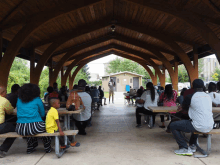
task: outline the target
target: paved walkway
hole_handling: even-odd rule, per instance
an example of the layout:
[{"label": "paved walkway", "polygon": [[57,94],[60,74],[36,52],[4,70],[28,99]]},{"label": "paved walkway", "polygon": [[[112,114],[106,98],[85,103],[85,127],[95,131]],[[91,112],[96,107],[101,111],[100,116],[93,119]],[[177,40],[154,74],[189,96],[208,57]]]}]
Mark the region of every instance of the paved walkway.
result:
[{"label": "paved walkway", "polygon": [[[111,104],[100,108],[102,109],[94,114],[92,122],[93,126],[87,129],[87,135],[83,136],[77,135],[77,141],[81,142],[81,147],[77,148],[70,148],[59,160],[54,153],[44,154],[42,143],[41,142],[36,152],[29,155],[25,154],[26,148],[26,142],[22,139],[17,139],[9,152],[7,157],[0,159],[0,165],[20,165],[18,164],[27,165],[68,165],[72,164],[85,165],[191,165],[202,165],[206,164],[211,165],[218,165],[220,158],[220,150],[219,135],[213,135],[212,142],[213,143],[211,155],[207,158],[200,158],[200,159],[192,157],[178,156],[173,153],[173,150],[177,149],[177,145],[172,136],[172,134],[168,134],[162,129],[158,127],[159,121],[159,117],[157,117],[156,125],[153,129],[149,129],[146,125],[139,129],[135,127],[135,107],[121,104]],[[201,137],[200,138],[200,143],[205,144],[206,139]]]}]

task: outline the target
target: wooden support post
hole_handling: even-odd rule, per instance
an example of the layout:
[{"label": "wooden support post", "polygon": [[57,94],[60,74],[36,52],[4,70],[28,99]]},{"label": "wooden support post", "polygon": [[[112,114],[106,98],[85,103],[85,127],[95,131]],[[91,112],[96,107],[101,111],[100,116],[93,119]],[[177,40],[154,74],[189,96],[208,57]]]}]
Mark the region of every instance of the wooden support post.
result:
[{"label": "wooden support post", "polygon": [[37,84],[38,86],[39,81],[36,81],[35,76],[35,49],[32,47],[28,49],[28,53],[30,57],[30,83]]},{"label": "wooden support post", "polygon": [[0,63],[2,59],[2,57],[3,53],[2,55],[3,51],[3,41],[2,30],[0,30]]},{"label": "wooden support post", "polygon": [[165,88],[165,69],[163,67],[162,69],[160,81],[161,86]]},{"label": "wooden support post", "polygon": [[52,60],[51,59],[47,62],[49,62],[49,66],[48,64],[49,70],[49,86],[53,86],[54,81],[53,78],[53,69]]},{"label": "wooden support post", "polygon": [[198,70],[198,48],[199,47],[195,46],[193,48],[193,61],[195,72],[194,70],[195,74],[195,78],[196,80],[199,76],[198,73],[199,75]]},{"label": "wooden support post", "polygon": [[173,71],[174,75],[173,73],[172,79],[173,89],[177,91],[178,93],[178,63],[175,57],[174,68],[174,73]]}]

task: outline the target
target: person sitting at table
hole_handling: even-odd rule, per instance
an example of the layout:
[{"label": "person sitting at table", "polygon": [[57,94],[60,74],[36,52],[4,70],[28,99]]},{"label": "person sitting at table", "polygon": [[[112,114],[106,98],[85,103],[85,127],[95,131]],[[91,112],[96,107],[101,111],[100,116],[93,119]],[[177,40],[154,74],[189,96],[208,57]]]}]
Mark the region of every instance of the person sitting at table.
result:
[{"label": "person sitting at table", "polygon": [[136,103],[137,109],[139,107],[143,107],[144,105],[145,104],[141,104],[137,103],[137,100],[140,100],[143,93],[143,90],[139,89],[137,91]]},{"label": "person sitting at table", "polygon": [[78,82],[78,90],[81,92],[78,92],[79,97],[80,96],[85,107],[85,110],[82,111],[80,115],[76,114],[78,115],[73,115],[73,117],[75,121],[76,127],[78,128],[79,132],[78,134],[81,135],[86,135],[85,129],[87,126],[87,124],[89,120],[91,117],[91,108],[92,100],[90,95],[86,92],[85,91],[86,84],[87,84],[85,80],[81,79]]},{"label": "person sitting at table", "polygon": [[63,86],[60,88],[59,95],[60,96],[58,96],[60,101],[62,102],[66,102],[68,98],[66,88],[67,87]]},{"label": "person sitting at table", "polygon": [[[176,106],[177,93],[176,91],[172,89],[172,84],[169,84],[165,86],[165,91],[160,95],[159,102],[162,102],[163,104],[163,106],[171,107],[172,106]],[[165,128],[164,117],[164,115],[160,115],[162,124],[163,125],[158,127],[162,128]]]},{"label": "person sitting at table", "polygon": [[[0,134],[2,134],[10,132],[15,132],[15,126],[11,123],[5,121],[5,114],[12,114],[14,109],[14,108],[11,104],[5,97],[7,92],[5,87],[1,86],[0,87]],[[2,158],[6,156],[6,154],[12,145],[16,138],[6,138],[3,142],[1,146],[0,147],[0,158]]]},{"label": "person sitting at table", "polygon": [[180,104],[181,106],[184,99],[184,95],[183,97],[185,90],[186,92],[187,88],[183,88],[181,91],[179,98],[178,96],[176,102],[176,103]]},{"label": "person sitting at table", "polygon": [[[179,150],[174,150],[175,154],[180,155],[193,155],[193,152],[196,152],[196,148],[195,144],[197,143],[198,134],[194,134],[196,131],[204,133],[210,132],[212,130],[214,122],[213,120],[212,105],[212,101],[209,95],[208,95],[203,91],[204,83],[201,79],[197,79],[193,81],[193,85],[194,93],[190,95],[187,95],[183,102],[183,107],[184,109],[188,109],[188,113],[190,118],[190,120],[183,120],[172,122],[170,125],[170,129],[175,139],[179,146]],[[190,139],[189,144],[189,148],[181,132],[185,132],[192,133]]]},{"label": "person sitting at table", "polygon": [[208,91],[209,93],[208,94],[211,98],[212,99],[212,103],[213,107],[217,107],[220,106],[220,94],[218,93],[216,93],[216,89],[217,87],[215,83],[211,82],[210,82],[208,86]]},{"label": "person sitting at table", "polygon": [[66,108],[69,109],[71,105],[74,105],[74,109],[72,108],[74,110],[79,110],[81,105],[83,108],[84,110],[85,108],[85,107],[80,96],[78,95],[77,91],[72,91],[71,90],[70,95],[66,103]]},{"label": "person sitting at table", "polygon": [[[6,98],[11,104],[14,108],[15,110],[16,106],[18,97],[18,91],[20,87],[18,84],[14,84],[11,88],[11,93],[9,94],[7,94]],[[17,117],[18,116],[14,115],[5,114],[5,119],[7,122],[11,122],[16,125]]]},{"label": "person sitting at table", "polygon": [[60,92],[58,90],[58,85],[55,81],[53,84],[53,91],[58,92],[56,93]]},{"label": "person sitting at table", "polygon": [[154,87],[152,82],[148,82],[146,85],[146,89],[147,88],[145,92],[141,95],[141,99],[137,100],[137,103],[140,104],[144,104],[144,107],[138,107],[136,110],[136,118],[137,126],[135,127],[140,128],[141,126],[141,117],[140,113],[142,113],[148,115],[152,115],[153,117],[153,124],[155,124],[155,116],[156,114],[149,110],[148,107],[151,106],[157,106],[158,99],[159,95],[158,96],[157,92]]},{"label": "person sitting at table", "polygon": [[17,84],[14,84],[11,88],[11,93],[9,94],[7,94],[6,98],[8,99],[6,100],[10,100],[9,101],[14,108],[16,108],[17,101],[18,97],[18,91],[20,88],[21,87]]},{"label": "person sitting at table", "polygon": [[[45,111],[43,103],[41,99],[40,98],[40,90],[38,86],[34,84],[28,83],[30,84],[25,84],[20,88],[18,96],[17,107],[17,119],[16,132],[20,135],[25,136],[36,135],[40,133],[46,132],[45,122],[41,119],[46,116],[45,115]],[[29,154],[33,152],[38,145],[37,137],[27,137],[27,154]],[[42,140],[44,144],[44,148],[46,152],[46,153],[50,153],[52,151],[51,146],[51,137],[41,137]]]},{"label": "person sitting at table", "polygon": [[220,93],[220,81],[218,82],[217,82],[216,86],[217,84],[217,93]]},{"label": "person sitting at table", "polygon": [[60,108],[60,100],[58,99],[51,99],[50,102],[51,107],[46,116],[46,129],[47,133],[51,133],[58,132],[59,130],[60,136],[59,138],[61,147],[59,148],[64,149],[69,148],[69,146],[75,147],[79,147],[80,145],[81,144],[77,142],[73,142],[73,140],[72,136],[68,136],[67,139],[67,145],[65,145],[65,136],[60,125],[59,117],[57,109]]},{"label": "person sitting at table", "polygon": [[[215,84],[216,83],[210,82],[208,86],[208,90],[209,92],[208,94],[211,98],[212,102],[212,106],[215,107],[220,107],[220,94],[216,92],[217,88],[217,85]],[[213,117],[215,118],[215,123],[214,127],[215,129],[219,127],[219,122],[220,124],[219,119],[219,113],[213,113]]]}]

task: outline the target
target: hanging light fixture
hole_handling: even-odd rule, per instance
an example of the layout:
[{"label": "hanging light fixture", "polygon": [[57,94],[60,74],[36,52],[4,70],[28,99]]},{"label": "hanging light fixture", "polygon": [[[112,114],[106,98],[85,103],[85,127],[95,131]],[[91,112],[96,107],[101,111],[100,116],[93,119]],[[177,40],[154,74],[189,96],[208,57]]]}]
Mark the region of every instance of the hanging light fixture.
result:
[{"label": "hanging light fixture", "polygon": [[111,31],[114,32],[115,32],[115,25],[112,25],[111,27]]}]

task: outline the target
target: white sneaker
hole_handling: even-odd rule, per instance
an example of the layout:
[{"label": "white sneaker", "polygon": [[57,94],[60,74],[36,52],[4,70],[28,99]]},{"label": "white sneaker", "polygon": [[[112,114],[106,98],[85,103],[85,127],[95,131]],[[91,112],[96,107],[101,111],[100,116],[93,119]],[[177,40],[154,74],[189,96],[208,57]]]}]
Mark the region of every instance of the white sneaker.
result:
[{"label": "white sneaker", "polygon": [[196,145],[193,144],[190,146],[189,147],[193,153],[195,153],[197,148]]},{"label": "white sneaker", "polygon": [[191,156],[193,155],[193,153],[191,149],[190,148],[189,146],[188,149],[183,148],[178,150],[175,150],[174,153],[178,155]]}]

